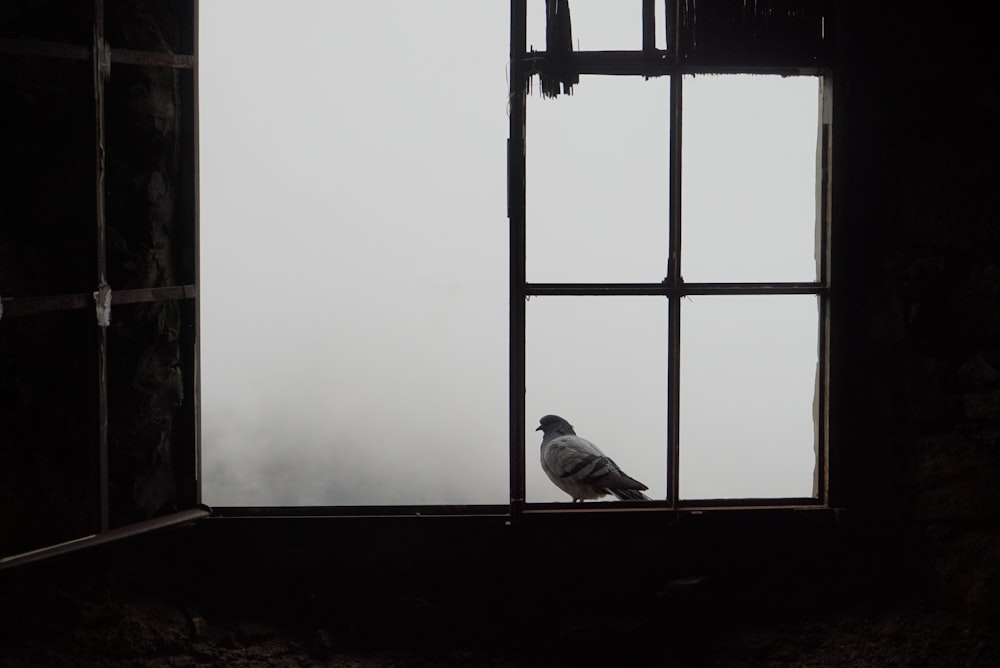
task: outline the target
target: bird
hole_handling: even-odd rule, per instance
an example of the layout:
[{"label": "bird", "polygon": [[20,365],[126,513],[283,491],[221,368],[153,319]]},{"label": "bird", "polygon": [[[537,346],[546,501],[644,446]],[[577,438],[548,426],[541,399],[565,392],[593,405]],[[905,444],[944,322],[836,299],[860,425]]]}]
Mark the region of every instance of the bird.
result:
[{"label": "bird", "polygon": [[643,492],[647,486],[624,473],[612,459],[608,457],[593,443],[576,435],[573,426],[565,419],[556,415],[545,415],[540,420],[540,425],[535,430],[543,432],[540,450],[542,469],[555,485],[571,496],[573,502],[581,502],[587,499],[596,499],[611,494],[621,500],[651,500]]}]

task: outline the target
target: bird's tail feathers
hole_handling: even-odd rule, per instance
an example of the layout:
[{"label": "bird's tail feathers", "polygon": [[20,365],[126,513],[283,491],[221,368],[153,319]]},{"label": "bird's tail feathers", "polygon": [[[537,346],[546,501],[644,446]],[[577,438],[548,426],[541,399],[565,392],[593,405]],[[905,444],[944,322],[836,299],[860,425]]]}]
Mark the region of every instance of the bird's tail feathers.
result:
[{"label": "bird's tail feathers", "polygon": [[636,489],[609,489],[610,492],[620,500],[626,501],[633,500],[633,501],[640,500],[652,500],[646,495]]}]

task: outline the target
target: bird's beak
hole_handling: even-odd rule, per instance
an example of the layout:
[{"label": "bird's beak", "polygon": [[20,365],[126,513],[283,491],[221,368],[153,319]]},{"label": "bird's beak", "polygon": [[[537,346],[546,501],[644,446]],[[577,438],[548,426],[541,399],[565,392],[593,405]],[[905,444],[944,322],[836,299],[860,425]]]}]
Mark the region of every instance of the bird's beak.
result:
[{"label": "bird's beak", "polygon": [[542,428],[544,427],[540,426],[535,429],[535,431],[538,431],[544,429]]}]

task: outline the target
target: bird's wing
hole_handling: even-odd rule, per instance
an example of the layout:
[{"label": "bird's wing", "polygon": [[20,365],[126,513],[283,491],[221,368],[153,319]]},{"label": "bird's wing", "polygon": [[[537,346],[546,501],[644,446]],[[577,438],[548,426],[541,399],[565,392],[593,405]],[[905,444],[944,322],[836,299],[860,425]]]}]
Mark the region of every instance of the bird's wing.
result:
[{"label": "bird's wing", "polygon": [[635,482],[623,474],[616,464],[606,456],[590,441],[574,435],[565,435],[552,439],[543,453],[543,464],[555,476],[569,483],[599,487],[614,487],[626,481]]}]

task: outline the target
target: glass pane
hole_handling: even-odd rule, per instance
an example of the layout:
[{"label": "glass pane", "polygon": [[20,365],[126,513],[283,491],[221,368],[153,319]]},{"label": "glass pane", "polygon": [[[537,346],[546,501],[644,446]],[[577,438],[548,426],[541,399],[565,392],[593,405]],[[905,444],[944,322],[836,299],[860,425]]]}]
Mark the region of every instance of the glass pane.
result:
[{"label": "glass pane", "polygon": [[667,30],[666,3],[654,3],[654,23],[655,27],[654,46],[658,49],[667,49]]},{"label": "glass pane", "polygon": [[526,352],[526,442],[527,500],[531,502],[570,501],[570,497],[550,482],[539,465],[540,432],[535,431],[540,417],[549,414],[559,415],[573,424],[578,435],[593,442],[625,472],[648,486],[647,496],[662,499],[666,496],[666,357],[667,301],[657,297],[534,297],[527,303]]},{"label": "glass pane", "polygon": [[682,274],[689,282],[766,281],[816,281],[816,242],[817,140],[819,117],[819,78],[739,75],[713,76],[685,76],[684,81],[682,221],[683,229]]},{"label": "glass pane", "polygon": [[[509,15],[506,3],[341,1],[282,4],[219,0],[201,5],[201,259],[204,498],[212,505],[504,503],[508,502],[507,293],[507,224],[505,213],[506,65]],[[448,63],[446,75],[440,68],[400,66],[415,63]]]},{"label": "glass pane", "polygon": [[817,297],[810,295],[776,296],[695,296],[682,302],[680,454],[680,496],[687,499],[811,497],[814,493],[816,427],[814,419],[816,389],[818,318]]},{"label": "glass pane", "polygon": [[[642,46],[642,0],[630,0],[611,2],[607,0],[573,0],[569,3],[574,51],[619,50],[640,50]],[[540,51],[546,51],[546,0],[528,0],[527,30],[528,48]],[[663,7],[656,7],[656,13],[662,13]]]},{"label": "glass pane", "polygon": [[572,94],[546,100],[536,93],[528,98],[526,163],[527,275],[530,282],[659,282],[665,277],[667,252],[668,118],[669,85],[667,80],[584,76]]}]

